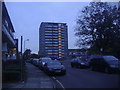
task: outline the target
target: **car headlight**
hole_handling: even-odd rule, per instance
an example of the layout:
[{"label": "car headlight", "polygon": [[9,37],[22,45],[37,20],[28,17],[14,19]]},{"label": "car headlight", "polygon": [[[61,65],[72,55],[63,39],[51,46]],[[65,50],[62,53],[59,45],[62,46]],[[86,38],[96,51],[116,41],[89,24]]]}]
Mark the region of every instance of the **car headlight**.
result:
[{"label": "car headlight", "polygon": [[42,62],[43,65],[45,65],[45,62]]},{"label": "car headlight", "polygon": [[81,63],[81,65],[85,65],[85,63]]},{"label": "car headlight", "polygon": [[62,67],[62,70],[65,70],[65,67]]},{"label": "car headlight", "polygon": [[118,67],[115,65],[110,65],[110,67],[114,68]]}]

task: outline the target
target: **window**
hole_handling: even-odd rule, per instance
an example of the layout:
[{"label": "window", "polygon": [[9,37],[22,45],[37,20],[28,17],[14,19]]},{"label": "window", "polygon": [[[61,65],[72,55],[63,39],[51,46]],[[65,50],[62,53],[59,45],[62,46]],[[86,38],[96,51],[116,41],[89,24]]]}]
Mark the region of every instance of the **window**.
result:
[{"label": "window", "polygon": [[62,54],[59,54],[59,56],[62,56]]},{"label": "window", "polygon": [[62,53],[60,50],[59,53]]},{"label": "window", "polygon": [[61,38],[58,39],[61,40]]},{"label": "window", "polygon": [[59,30],[57,28],[53,28],[53,30]]},{"label": "window", "polygon": [[62,46],[59,46],[60,49]]},{"label": "window", "polygon": [[59,28],[61,25],[62,24],[58,24]]},{"label": "window", "polygon": [[52,49],[58,49],[58,47],[52,47]]},{"label": "window", "polygon": [[52,35],[59,35],[57,33],[53,33]]},{"label": "window", "polygon": [[5,25],[8,27],[8,23],[6,19],[5,21]]},{"label": "window", "polygon": [[56,32],[58,33],[58,31],[53,31],[53,33]]},{"label": "window", "polygon": [[51,44],[53,42],[44,42],[46,43],[50,43]]},{"label": "window", "polygon": [[61,50],[63,49],[58,49]]},{"label": "window", "polygon": [[52,27],[51,25],[48,25],[46,26],[47,28]]},{"label": "window", "polygon": [[53,50],[53,52],[56,51],[54,52],[58,52],[58,50]]},{"label": "window", "polygon": [[51,52],[53,50],[47,50],[45,51]]},{"label": "window", "polygon": [[47,44],[44,46],[54,46],[51,44]]},{"label": "window", "polygon": [[57,28],[59,26],[52,26],[55,28],[56,27]]},{"label": "window", "polygon": [[58,44],[58,42],[53,42],[53,44]]},{"label": "window", "polygon": [[45,36],[45,38],[52,38],[52,36]]},{"label": "window", "polygon": [[53,29],[48,27],[46,28],[44,29],[46,30],[51,30]]},{"label": "window", "polygon": [[53,31],[44,31],[47,33],[51,33]]},{"label": "window", "polygon": [[59,34],[61,31],[62,30],[58,30]]},{"label": "window", "polygon": [[50,47],[45,47],[45,49],[50,49]]},{"label": "window", "polygon": [[58,41],[58,39],[51,39],[54,41]]},{"label": "window", "polygon": [[57,28],[60,29],[62,28]]},{"label": "window", "polygon": [[47,40],[53,40],[51,39],[44,39]]},{"label": "window", "polygon": [[54,35],[51,33],[45,33],[45,35]]},{"label": "window", "polygon": [[53,38],[58,38],[58,36],[53,36]]},{"label": "window", "polygon": [[59,41],[57,42],[61,42],[63,41]]},{"label": "window", "polygon": [[59,53],[54,53],[53,51],[53,54],[57,54]]},{"label": "window", "polygon": [[53,53],[49,53],[47,54],[51,54]]},{"label": "window", "polygon": [[62,37],[60,34],[58,37]]},{"label": "window", "polygon": [[58,44],[53,44],[53,46],[58,46]]},{"label": "window", "polygon": [[62,34],[60,32],[57,34]]}]

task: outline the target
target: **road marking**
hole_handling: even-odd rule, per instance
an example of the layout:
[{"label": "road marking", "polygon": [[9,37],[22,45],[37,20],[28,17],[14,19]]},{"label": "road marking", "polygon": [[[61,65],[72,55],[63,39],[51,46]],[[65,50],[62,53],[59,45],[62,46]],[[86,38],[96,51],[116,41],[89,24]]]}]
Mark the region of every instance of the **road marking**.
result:
[{"label": "road marking", "polygon": [[53,77],[51,78],[55,79],[57,78]]},{"label": "road marking", "polygon": [[66,90],[65,89],[62,83],[54,77],[52,77],[55,81],[56,79],[56,82],[60,84],[60,86],[64,89],[62,90]]},{"label": "road marking", "polygon": [[64,86],[62,84],[59,80],[56,80],[61,86],[63,89],[64,90],[65,90]]}]

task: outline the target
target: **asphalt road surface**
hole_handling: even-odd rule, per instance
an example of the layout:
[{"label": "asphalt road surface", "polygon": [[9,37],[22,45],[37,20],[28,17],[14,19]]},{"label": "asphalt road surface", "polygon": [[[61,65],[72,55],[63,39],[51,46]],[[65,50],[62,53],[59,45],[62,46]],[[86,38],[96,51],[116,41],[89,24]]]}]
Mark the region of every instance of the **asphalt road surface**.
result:
[{"label": "asphalt road surface", "polygon": [[119,74],[110,74],[99,72],[92,71],[89,69],[82,69],[72,68],[70,64],[70,60],[67,60],[62,63],[65,65],[66,69],[67,70],[66,75],[60,76],[54,76],[52,77],[55,81],[57,84],[56,83],[58,89],[59,88],[64,88],[62,89],[69,88],[120,88],[119,85],[120,87],[120,78]]}]

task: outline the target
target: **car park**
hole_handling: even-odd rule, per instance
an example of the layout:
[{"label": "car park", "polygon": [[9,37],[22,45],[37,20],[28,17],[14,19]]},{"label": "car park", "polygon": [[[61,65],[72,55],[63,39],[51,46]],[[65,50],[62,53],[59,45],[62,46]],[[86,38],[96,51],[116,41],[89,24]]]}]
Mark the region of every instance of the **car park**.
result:
[{"label": "car park", "polygon": [[94,55],[96,56],[91,56],[89,63],[90,65],[91,70],[98,71],[106,72],[107,73],[111,73],[116,72],[120,73],[120,60],[113,56],[106,56],[98,55]]},{"label": "car park", "polygon": [[50,61],[52,62],[45,63],[44,71],[49,75],[51,75],[62,74],[62,75],[66,74],[66,70],[65,66],[60,63],[61,62],[55,61]]},{"label": "car park", "polygon": [[71,67],[84,68],[88,68],[89,67],[89,63],[85,60],[84,60],[80,57],[76,57],[78,58],[72,59],[71,63]]},{"label": "car park", "polygon": [[38,67],[42,70],[43,70],[45,63],[53,61],[52,60],[52,59],[48,57],[42,57],[44,58],[40,58],[38,63]]}]

